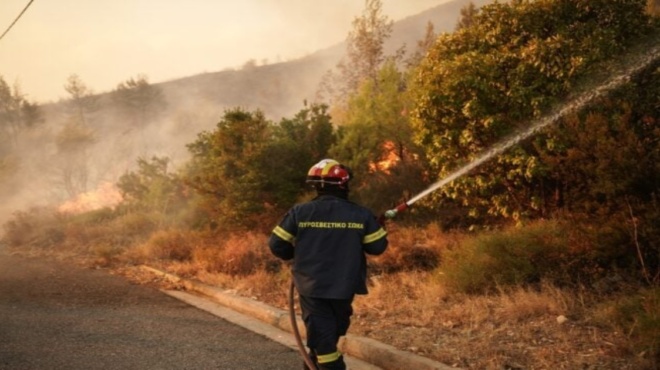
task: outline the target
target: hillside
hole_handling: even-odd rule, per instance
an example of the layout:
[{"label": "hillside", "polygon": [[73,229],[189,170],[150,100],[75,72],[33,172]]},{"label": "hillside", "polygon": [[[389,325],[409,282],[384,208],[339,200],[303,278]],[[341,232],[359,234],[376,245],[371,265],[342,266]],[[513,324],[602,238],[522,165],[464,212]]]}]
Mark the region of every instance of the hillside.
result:
[{"label": "hillside", "polygon": [[[88,152],[81,177],[79,189],[84,192],[99,188],[102,184],[113,183],[123,174],[133,168],[138,157],[164,156],[170,158],[175,166],[182,163],[189,156],[185,145],[195,140],[198,133],[213,128],[226,109],[238,107],[263,111],[267,118],[276,122],[283,117],[291,117],[303,108],[304,101],[313,101],[323,75],[340,61],[346,50],[346,43],[339,43],[299,59],[275,64],[245,67],[240,70],[228,70],[198,74],[169,81],[150,83],[163,92],[164,106],[146,127],[139,127],[120,112],[109,91],[95,95],[98,100],[94,110],[88,113],[86,119],[94,134],[94,141]],[[56,148],[57,136],[71,119],[72,108],[67,101],[42,105],[43,121],[38,130],[27,133],[17,144],[12,158],[21,158],[16,165],[17,171],[12,178],[0,187],[0,222],[6,221],[13,212],[35,205],[55,203],[59,204],[71,198],[70,191],[64,191],[65,184],[71,180],[72,162]],[[470,0],[456,0],[393,23],[393,33],[386,46],[389,54],[405,44],[412,51],[425,33],[428,22],[432,22],[436,33],[453,31],[462,9]],[[480,5],[489,1],[480,0],[473,3]]]},{"label": "hillside", "polygon": [[[237,106],[263,110],[269,118],[276,120],[282,117],[289,117],[300,110],[304,100],[313,101],[323,74],[334,67],[344,55],[346,47],[345,43],[340,43],[293,61],[248,68],[200,74],[156,84],[164,90],[170,103],[192,101],[200,104],[211,105],[217,108],[229,108]],[[386,45],[387,53],[391,53],[405,44],[407,51],[414,50],[419,40],[423,38],[428,22],[433,24],[436,33],[450,32],[455,28],[461,9],[471,0],[457,0],[439,5],[426,11],[394,23],[393,33]],[[479,6],[492,1],[485,0],[472,1]]]}]

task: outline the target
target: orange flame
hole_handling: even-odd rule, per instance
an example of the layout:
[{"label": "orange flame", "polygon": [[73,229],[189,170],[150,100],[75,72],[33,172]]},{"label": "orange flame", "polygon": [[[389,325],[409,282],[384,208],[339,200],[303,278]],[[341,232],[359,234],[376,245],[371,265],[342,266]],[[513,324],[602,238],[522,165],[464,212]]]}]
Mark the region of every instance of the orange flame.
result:
[{"label": "orange flame", "polygon": [[379,171],[388,174],[390,173],[390,169],[394,167],[401,159],[396,151],[396,146],[394,142],[390,141],[387,141],[382,144],[382,146],[385,152],[384,158],[376,162],[369,163],[369,168],[371,172],[377,172]]},{"label": "orange flame", "polygon": [[100,185],[98,189],[77,195],[76,197],[64,203],[57,208],[59,212],[77,214],[106,207],[113,207],[122,202],[123,198],[119,191],[113,183],[105,182]]}]

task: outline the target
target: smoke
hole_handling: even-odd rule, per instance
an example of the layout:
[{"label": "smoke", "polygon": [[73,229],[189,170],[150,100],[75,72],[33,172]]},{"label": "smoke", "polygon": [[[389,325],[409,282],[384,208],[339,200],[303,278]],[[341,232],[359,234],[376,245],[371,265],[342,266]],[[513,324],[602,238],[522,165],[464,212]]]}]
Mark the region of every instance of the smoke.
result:
[{"label": "smoke", "polygon": [[[253,68],[235,69],[222,67],[207,33],[200,39],[206,46],[204,59],[214,61],[213,67],[194,66],[196,71],[225,69],[221,71],[188,75],[184,70],[170,70],[184,77],[152,84],[161,90],[166,104],[147,121],[139,124],[122,113],[112,98],[112,91],[98,94],[98,109],[87,113],[85,123],[93,134],[93,142],[82,149],[56,144],[64,128],[71,123],[71,112],[66,101],[41,105],[44,121],[41,125],[20,132],[17,145],[9,149],[17,164],[9,179],[0,176],[0,223],[7,221],[13,213],[34,206],[50,206],[56,208],[66,202],[73,202],[76,195],[105,190],[109,183],[114,185],[123,174],[136,169],[137,158],[168,157],[175,170],[190,158],[186,145],[194,141],[200,132],[213,129],[227,109],[239,107],[249,110],[262,110],[268,119],[277,122],[284,117],[290,118],[304,107],[304,101],[313,101],[323,74],[335,66],[346,50],[339,42],[345,39],[353,18],[361,13],[364,3],[346,0],[343,7],[336,4],[289,0],[301,9],[291,10],[278,1],[257,2],[259,10],[272,17],[273,12],[284,12],[290,21],[286,28],[294,35],[309,34],[337,35],[327,39],[311,41],[298,40],[283,33],[270,32],[267,39],[258,41],[269,43],[283,55],[293,44],[303,44],[302,57],[288,62],[263,61],[260,54],[250,54],[257,62]],[[105,86],[115,86],[122,81],[111,69],[101,69],[104,73],[95,72],[72,63],[67,65],[67,74],[60,77],[56,83],[59,97],[65,93],[63,87],[73,68],[85,84],[96,90]],[[419,27],[408,28],[392,38],[399,47],[402,43],[413,45],[422,38],[426,24],[431,17],[457,19],[458,15],[438,9],[434,16],[427,14],[418,20],[406,19],[407,25],[417,22]],[[393,19],[399,19],[414,12],[418,12],[443,1],[424,0],[413,5],[406,2],[405,9],[398,12],[394,1],[383,1],[384,13]],[[54,65],[59,62],[56,56],[41,59],[38,52],[22,57],[16,52],[17,58],[0,58],[0,71],[5,71],[10,60],[30,59],[23,65],[33,71],[41,69],[35,63],[46,59]],[[143,66],[150,80],[164,80],[157,70],[171,61],[164,57]],[[318,24],[323,5],[331,9],[320,17],[334,18],[323,25],[326,29],[322,32],[309,32],[309,26]],[[132,53],[119,53],[115,50],[111,53],[97,53],[107,59],[101,65],[112,63],[116,54],[134,64],[136,58],[125,58]],[[23,80],[22,89],[28,97],[36,91],[35,85]],[[32,21],[43,20],[41,31],[49,25],[44,14],[31,14]],[[91,75],[114,79],[110,85],[86,78]],[[181,55],[186,54],[187,46],[176,50],[178,56],[170,58],[176,63],[182,63]],[[24,42],[31,39],[17,31],[13,36]],[[69,39],[61,51],[66,52],[73,43]],[[232,49],[221,48],[223,55],[243,48]],[[272,38],[284,39],[285,45],[271,42]],[[245,46],[250,43],[243,37],[238,40]],[[90,47],[84,55],[93,54],[91,45],[81,43]],[[47,85],[46,80],[40,80],[38,86]],[[16,45],[3,45],[8,51]],[[40,12],[45,8],[34,7]],[[86,3],[85,7],[96,7]]]}]

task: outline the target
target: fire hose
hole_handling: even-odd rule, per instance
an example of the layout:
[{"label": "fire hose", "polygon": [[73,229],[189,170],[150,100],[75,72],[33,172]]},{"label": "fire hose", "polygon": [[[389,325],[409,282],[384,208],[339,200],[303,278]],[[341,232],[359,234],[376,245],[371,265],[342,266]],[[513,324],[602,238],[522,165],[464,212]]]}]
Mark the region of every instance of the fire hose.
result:
[{"label": "fire hose", "polygon": [[290,284],[289,295],[289,311],[292,329],[297,343],[298,348],[305,363],[309,369],[314,370],[318,369],[310,357],[306,350],[301,337],[298,327],[296,317],[294,302],[294,297],[295,285],[293,279]]},{"label": "fire hose", "polygon": [[[558,121],[569,113],[580,110],[595,99],[617,88],[628,81],[634,75],[656,62],[660,57],[660,47],[656,47],[645,53],[643,58],[634,63],[616,77],[610,79],[595,89],[590,90],[573,99],[571,103],[564,107],[553,111],[533,123],[525,130],[517,133],[505,139],[479,155],[471,162],[438,181],[409,200],[383,213],[378,219],[379,223],[384,226],[386,219],[392,219],[398,214],[409,208],[412,204],[443,186],[468,173],[492,158],[497,156],[512,146],[533,135],[545,127]],[[317,369],[309,357],[304,347],[296,324],[293,297],[295,287],[292,281],[290,292],[290,310],[293,329],[300,349],[307,366],[311,369]]]}]

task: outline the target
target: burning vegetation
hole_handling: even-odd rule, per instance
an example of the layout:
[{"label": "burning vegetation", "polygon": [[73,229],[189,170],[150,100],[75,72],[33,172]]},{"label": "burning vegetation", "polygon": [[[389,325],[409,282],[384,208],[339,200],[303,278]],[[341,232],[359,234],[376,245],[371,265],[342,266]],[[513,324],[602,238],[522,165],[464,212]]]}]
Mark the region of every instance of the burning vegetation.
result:
[{"label": "burning vegetation", "polygon": [[[380,2],[373,0],[349,37],[349,53],[338,69],[329,101],[305,104],[296,115],[274,122],[259,109],[229,108],[222,113],[174,112],[174,124],[161,126],[168,96],[142,78],[128,80],[109,96],[93,96],[75,79],[70,80],[71,105],[60,111],[64,122],[52,131],[14,130],[36,124],[34,108],[4,84],[0,91],[21,104],[2,106],[15,120],[1,127],[10,146],[0,148],[0,180],[5,188],[21,169],[14,161],[31,146],[49,148],[41,167],[43,174],[57,178],[59,198],[72,190],[77,197],[56,207],[19,211],[4,226],[3,242],[17,251],[74,251],[92,265],[125,269],[140,263],[153,264],[178,274],[218,284],[281,307],[288,280],[287,266],[270,256],[264,243],[270,231],[290,205],[313,196],[303,182],[306,171],[322,157],[339,158],[354,170],[350,197],[379,213],[463,168],[468,168],[387,226],[391,245],[385,255],[371,259],[371,295],[356,302],[356,332],[458,367],[478,369],[543,368],[654,369],[660,364],[660,249],[659,165],[660,161],[657,98],[660,94],[660,24],[646,12],[645,2],[516,1],[467,11],[457,32],[435,35],[431,29],[416,58],[405,60],[403,54],[388,55],[379,47],[391,32],[391,23],[380,16]],[[156,137],[174,132],[186,139],[187,157],[179,166],[144,149],[155,145]],[[596,91],[621,74],[616,86],[566,110],[585,91]],[[88,165],[93,157],[108,172],[120,172],[116,183],[91,180],[104,177]],[[189,122],[203,120],[206,126],[196,137],[185,132]],[[476,166],[470,166],[503,141],[510,144]],[[553,125],[537,131],[533,123],[551,116]],[[123,134],[106,141],[111,126]],[[53,152],[63,161],[52,164]],[[84,191],[99,182],[97,191]],[[641,63],[633,72],[626,68]]]}]

